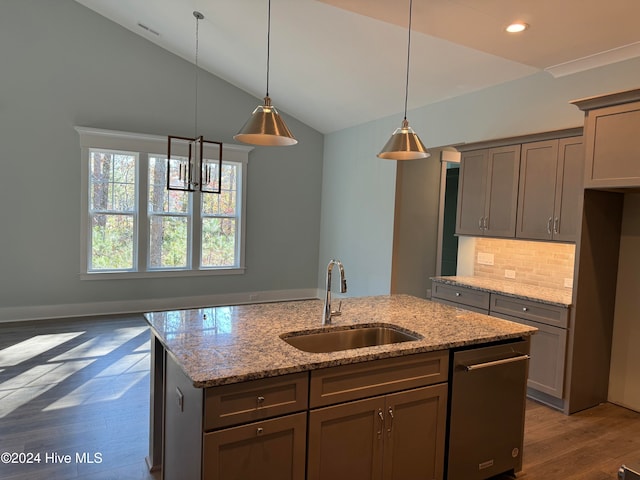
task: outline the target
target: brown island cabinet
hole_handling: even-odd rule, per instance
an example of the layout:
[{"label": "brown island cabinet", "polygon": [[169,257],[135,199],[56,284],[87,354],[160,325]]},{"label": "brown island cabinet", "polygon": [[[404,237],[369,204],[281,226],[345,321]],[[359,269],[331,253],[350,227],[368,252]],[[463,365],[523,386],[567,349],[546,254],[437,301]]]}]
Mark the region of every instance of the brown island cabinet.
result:
[{"label": "brown island cabinet", "polygon": [[[370,310],[358,308],[361,304],[382,302],[378,320],[405,328],[409,324],[423,339],[402,344],[360,348],[329,355],[301,352],[277,337],[271,340],[277,352],[263,351],[262,372],[251,374],[246,368],[241,375],[193,379],[188,362],[194,358],[216,360],[230,341],[223,335],[219,335],[223,347],[214,352],[191,352],[184,349],[190,335],[199,346],[209,332],[200,319],[204,310],[183,311],[176,331],[171,329],[168,312],[158,312],[145,315],[152,328],[152,399],[149,465],[161,468],[164,480],[257,478],[285,480],[386,479],[441,479],[445,477],[450,369],[450,352],[457,349],[523,340],[528,348],[530,336],[536,329],[403,295],[399,304],[410,305],[403,320],[402,310],[391,317],[385,314],[395,296],[345,299],[342,316],[333,328],[349,328],[370,317]],[[321,303],[317,301],[296,302],[303,317],[317,310],[316,318],[296,324],[319,328]],[[255,321],[261,306],[237,306],[231,315],[238,323]],[[266,317],[277,315],[278,303],[264,306]],[[238,335],[238,347],[249,338]],[[210,318],[218,316],[214,309],[208,309]],[[268,332],[256,333],[264,342]],[[244,343],[248,356],[256,353]],[[234,360],[241,362],[244,355],[241,351]],[[523,391],[521,411],[525,411]],[[285,325],[282,331],[295,329]]]}]

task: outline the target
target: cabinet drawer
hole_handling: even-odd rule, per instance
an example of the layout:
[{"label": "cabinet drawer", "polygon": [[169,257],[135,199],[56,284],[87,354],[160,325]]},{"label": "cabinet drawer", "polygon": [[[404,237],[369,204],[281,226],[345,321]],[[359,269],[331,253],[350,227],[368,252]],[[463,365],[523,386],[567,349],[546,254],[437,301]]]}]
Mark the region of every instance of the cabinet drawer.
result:
[{"label": "cabinet drawer", "polygon": [[432,298],[442,299],[446,301],[477,308],[487,311],[489,308],[490,293],[466,287],[447,285],[434,282],[432,289]]},{"label": "cabinet drawer", "polygon": [[448,350],[371,361],[357,364],[346,365],[311,371],[309,402],[310,408],[318,407],[423,386],[447,381],[448,369]]},{"label": "cabinet drawer", "polygon": [[567,328],[568,320],[568,308],[522,299],[496,294],[492,294],[490,312],[496,312],[513,316],[562,328]]},{"label": "cabinet drawer", "polygon": [[241,383],[209,388],[205,390],[204,423],[204,429],[208,430],[236,424],[254,421],[274,416],[301,411],[307,408],[308,402],[308,373],[302,372],[294,374],[245,382]]},{"label": "cabinet drawer", "polygon": [[203,471],[202,478],[208,480],[248,479],[275,480],[289,479],[294,480],[305,480],[305,458],[307,413],[303,412],[295,414],[217,431],[204,434],[203,447]]}]

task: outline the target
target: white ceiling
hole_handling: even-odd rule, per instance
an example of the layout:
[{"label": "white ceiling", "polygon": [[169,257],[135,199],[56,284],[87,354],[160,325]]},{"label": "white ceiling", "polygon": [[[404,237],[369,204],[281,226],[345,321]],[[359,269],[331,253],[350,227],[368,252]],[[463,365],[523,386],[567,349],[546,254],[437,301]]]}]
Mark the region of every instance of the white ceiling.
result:
[{"label": "white ceiling", "polygon": [[[413,0],[409,110],[545,70],[551,75],[560,76],[626,59],[640,56],[640,0]],[[272,0],[271,21],[270,95],[275,106],[325,134],[403,111],[409,0]],[[199,66],[258,98],[264,97],[266,85],[267,0],[75,0],[167,50],[193,62],[195,55],[195,9],[206,16],[199,24]],[[507,34],[502,29],[513,20],[523,20],[532,26],[520,35]]]}]

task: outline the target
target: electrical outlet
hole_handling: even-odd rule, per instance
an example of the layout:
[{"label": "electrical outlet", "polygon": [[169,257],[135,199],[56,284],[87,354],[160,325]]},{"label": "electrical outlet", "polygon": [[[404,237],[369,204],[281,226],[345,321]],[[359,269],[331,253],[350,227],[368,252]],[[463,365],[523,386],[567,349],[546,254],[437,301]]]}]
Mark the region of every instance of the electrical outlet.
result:
[{"label": "electrical outlet", "polygon": [[565,278],[564,281],[564,287],[567,288],[572,288],[573,286],[573,278]]},{"label": "electrical outlet", "polygon": [[477,257],[477,262],[478,264],[487,265],[494,265],[494,254],[488,253],[478,252]]},{"label": "electrical outlet", "polygon": [[514,279],[516,276],[516,271],[514,270],[505,269],[505,277],[507,278]]}]

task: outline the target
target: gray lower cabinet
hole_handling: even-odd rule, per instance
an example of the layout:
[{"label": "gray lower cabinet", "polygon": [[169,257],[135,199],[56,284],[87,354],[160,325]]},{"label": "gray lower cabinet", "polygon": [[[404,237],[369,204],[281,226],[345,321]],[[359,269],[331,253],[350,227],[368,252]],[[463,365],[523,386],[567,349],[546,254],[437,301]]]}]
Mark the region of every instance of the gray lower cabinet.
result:
[{"label": "gray lower cabinet", "polygon": [[565,368],[567,347],[567,333],[569,314],[568,308],[511,296],[483,291],[469,287],[449,285],[433,281],[432,290],[432,298],[436,301],[487,314],[503,319],[536,327],[539,331],[531,337],[531,347],[528,380],[527,384],[529,396],[560,409],[564,393]]},{"label": "gray lower cabinet", "polygon": [[203,454],[203,478],[214,480],[245,479],[281,480],[304,480],[305,476],[306,427],[307,417],[305,412],[220,430],[204,434]]},{"label": "gray lower cabinet", "polygon": [[257,478],[278,480],[331,479],[443,479],[449,351],[445,350],[363,362],[203,389],[195,387],[169,354],[165,356],[163,452],[163,480],[220,480]]},{"label": "gray lower cabinet", "polygon": [[447,395],[447,384],[439,384],[388,395],[375,397],[312,410],[309,414],[309,455],[308,480],[333,480],[346,477],[351,480],[367,480],[442,479],[443,469]]}]

